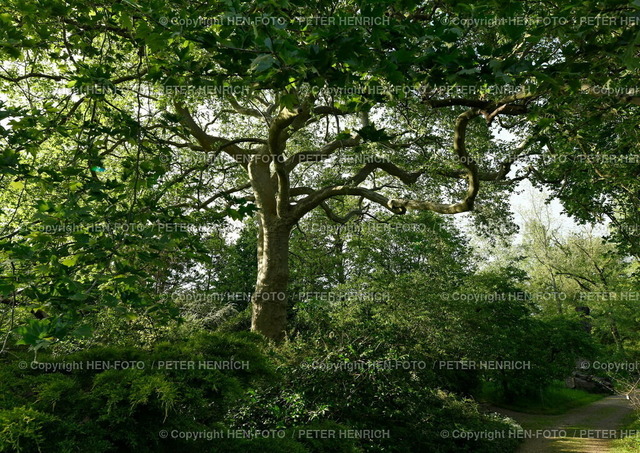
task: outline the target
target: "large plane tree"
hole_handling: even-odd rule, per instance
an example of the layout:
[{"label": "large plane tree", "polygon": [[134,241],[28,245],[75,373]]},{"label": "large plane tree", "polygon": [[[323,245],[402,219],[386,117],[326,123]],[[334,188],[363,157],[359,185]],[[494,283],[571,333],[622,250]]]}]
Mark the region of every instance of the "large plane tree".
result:
[{"label": "large plane tree", "polygon": [[[525,177],[574,194],[566,199],[574,211],[592,213],[599,202],[580,198],[580,192],[609,200],[612,217],[622,209],[609,185],[593,186],[590,160],[559,159],[576,154],[629,154],[638,144],[621,135],[628,126],[637,134],[638,93],[631,93],[637,76],[637,6],[614,2],[604,7],[579,1],[561,5],[484,2],[469,5],[452,2],[323,1],[309,6],[303,2],[230,2],[206,3],[144,1],[101,4],[51,0],[24,4],[11,0],[0,6],[2,119],[9,128],[4,131],[7,197],[18,199],[39,165],[53,155],[77,169],[67,174],[85,181],[66,189],[94,195],[96,185],[111,183],[111,203],[120,203],[128,213],[157,209],[177,215],[212,212],[251,212],[254,205],[258,231],[257,279],[252,300],[252,329],[279,342],[286,329],[289,242],[291,231],[308,212],[321,208],[335,222],[345,222],[373,208],[404,215],[409,210],[427,210],[449,215],[476,210],[480,223],[505,211],[508,190]],[[587,22],[580,18],[612,16],[618,21]],[[616,140],[598,133],[605,123]],[[618,181],[622,191],[637,181]],[[6,234],[3,240],[19,238],[18,231]],[[76,265],[73,257],[63,263],[68,267]],[[46,192],[37,194],[46,205]]]}]

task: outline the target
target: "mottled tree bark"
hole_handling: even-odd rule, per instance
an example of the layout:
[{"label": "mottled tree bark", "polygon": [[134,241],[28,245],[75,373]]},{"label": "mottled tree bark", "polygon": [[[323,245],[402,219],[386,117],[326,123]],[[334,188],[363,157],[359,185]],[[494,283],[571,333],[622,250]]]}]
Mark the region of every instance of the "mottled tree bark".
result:
[{"label": "mottled tree bark", "polygon": [[252,297],[252,322],[251,329],[276,342],[282,341],[285,333],[288,301],[287,289],[289,274],[288,256],[291,225],[277,218],[271,218],[261,214],[258,225],[258,266],[257,279],[254,293]]}]

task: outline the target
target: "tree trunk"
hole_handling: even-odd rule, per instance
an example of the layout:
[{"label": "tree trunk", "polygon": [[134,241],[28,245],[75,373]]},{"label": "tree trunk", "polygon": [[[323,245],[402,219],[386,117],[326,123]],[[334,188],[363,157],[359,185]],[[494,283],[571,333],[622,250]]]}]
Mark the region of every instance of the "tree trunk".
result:
[{"label": "tree trunk", "polygon": [[258,268],[257,279],[254,293],[252,297],[252,323],[251,330],[259,333],[276,342],[283,341],[285,333],[288,301],[287,289],[289,274],[288,255],[291,226],[280,219],[258,215]]},{"label": "tree trunk", "polygon": [[337,280],[339,284],[346,284],[346,279],[344,253],[344,240],[338,236],[334,243],[334,249],[339,261],[338,265],[337,274]]}]

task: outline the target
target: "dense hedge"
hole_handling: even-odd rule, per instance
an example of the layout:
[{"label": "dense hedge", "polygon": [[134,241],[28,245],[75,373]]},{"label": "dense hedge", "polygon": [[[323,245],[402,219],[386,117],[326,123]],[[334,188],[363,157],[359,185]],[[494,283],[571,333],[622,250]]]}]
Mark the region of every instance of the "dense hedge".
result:
[{"label": "dense hedge", "polygon": [[[503,421],[480,414],[473,404],[458,399],[450,394],[423,386],[426,381],[407,372],[374,372],[366,374],[346,370],[337,374],[309,367],[310,361],[333,360],[312,349],[306,365],[297,360],[305,344],[278,349],[277,354],[251,334],[196,334],[188,340],[159,344],[149,351],[133,347],[100,347],[58,358],[40,354],[36,363],[31,352],[9,353],[0,363],[0,452],[153,452],[174,451],[355,452],[362,451],[507,452],[515,449],[514,441],[467,441],[441,437],[440,430],[508,430],[514,427]],[[199,369],[199,363],[223,363],[236,363],[232,369]],[[194,361],[194,369],[166,368],[170,361]],[[357,439],[361,430],[375,431],[378,435]],[[44,365],[58,369],[44,370]]]}]

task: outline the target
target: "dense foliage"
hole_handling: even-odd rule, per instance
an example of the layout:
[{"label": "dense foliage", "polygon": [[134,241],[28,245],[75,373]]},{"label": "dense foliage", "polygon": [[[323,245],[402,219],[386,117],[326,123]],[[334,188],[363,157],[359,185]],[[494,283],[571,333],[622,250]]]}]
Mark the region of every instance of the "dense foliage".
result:
[{"label": "dense foliage", "polygon": [[[542,400],[546,391],[584,368],[619,391],[632,392],[639,381],[637,368],[594,365],[637,363],[640,358],[639,275],[640,232],[638,51],[640,2],[568,0],[562,3],[352,0],[195,2],[148,0],[97,3],[74,0],[2,1],[0,15],[0,451],[287,451],[510,452],[518,448],[518,436],[467,439],[463,434],[517,430],[516,422],[492,413],[485,405]],[[534,205],[519,234],[510,201],[524,181],[553,197],[584,228],[570,233],[553,225],[545,207]],[[202,362],[247,364],[233,369],[197,368]],[[585,227],[596,224],[608,231],[602,236]],[[111,369],[86,369],[87,363],[105,364]],[[122,370],[122,362],[144,365]]]}]

